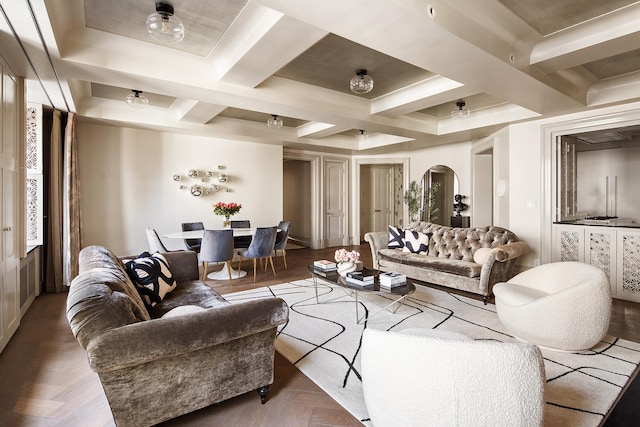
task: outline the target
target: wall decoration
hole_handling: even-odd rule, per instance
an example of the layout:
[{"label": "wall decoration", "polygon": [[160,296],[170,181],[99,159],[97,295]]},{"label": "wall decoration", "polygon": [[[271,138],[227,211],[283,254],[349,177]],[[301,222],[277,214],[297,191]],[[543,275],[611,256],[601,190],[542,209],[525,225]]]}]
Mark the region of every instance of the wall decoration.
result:
[{"label": "wall decoration", "polygon": [[[220,184],[229,182],[229,177],[227,174],[219,173],[216,175],[214,171],[209,170],[203,172],[197,169],[189,169],[185,175],[183,175],[176,173],[172,175],[172,181],[180,183],[177,189],[184,190],[188,189],[190,194],[195,197],[199,197],[204,196],[223,190],[226,192],[230,192],[233,190],[227,186],[223,187],[210,181],[216,179]],[[216,169],[224,169],[224,165],[217,165]],[[199,182],[197,183],[188,184],[189,180]]]}]

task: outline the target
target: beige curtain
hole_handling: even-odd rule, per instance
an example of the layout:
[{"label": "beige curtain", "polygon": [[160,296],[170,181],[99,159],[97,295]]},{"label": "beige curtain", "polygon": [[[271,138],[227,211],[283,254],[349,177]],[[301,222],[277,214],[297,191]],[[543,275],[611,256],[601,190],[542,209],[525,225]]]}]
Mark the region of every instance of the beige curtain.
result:
[{"label": "beige curtain", "polygon": [[45,290],[50,293],[63,292],[66,288],[64,280],[63,265],[63,198],[63,150],[61,115],[60,111],[54,109],[53,114],[51,135],[50,142],[50,158],[48,224],[46,271]]},{"label": "beige curtain", "polygon": [[78,259],[81,246],[80,232],[81,228],[80,196],[79,192],[77,142],[76,127],[77,121],[77,117],[75,113],[68,113],[64,142],[64,175],[65,179],[63,184],[65,193],[64,197],[63,234],[64,282],[67,287],[78,273]]}]

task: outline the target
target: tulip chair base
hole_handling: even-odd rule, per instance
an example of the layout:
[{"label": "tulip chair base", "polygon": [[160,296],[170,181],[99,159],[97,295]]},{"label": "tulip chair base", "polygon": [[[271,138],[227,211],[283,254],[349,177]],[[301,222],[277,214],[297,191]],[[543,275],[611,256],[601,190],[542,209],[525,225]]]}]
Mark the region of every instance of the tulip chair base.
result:
[{"label": "tulip chair base", "polygon": [[[213,272],[207,274],[207,279],[214,280],[229,280],[229,274],[226,268],[223,267],[221,270]],[[241,270],[236,270],[231,267],[231,275],[232,279],[236,279],[244,277],[247,275],[247,271]]]}]

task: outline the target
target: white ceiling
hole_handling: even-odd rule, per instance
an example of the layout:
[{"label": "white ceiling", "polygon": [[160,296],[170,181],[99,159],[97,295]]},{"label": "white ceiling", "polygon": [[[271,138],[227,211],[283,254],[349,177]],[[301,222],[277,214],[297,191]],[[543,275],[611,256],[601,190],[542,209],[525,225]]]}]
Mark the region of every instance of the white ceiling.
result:
[{"label": "white ceiling", "polygon": [[[169,0],[186,27],[186,38],[178,44],[160,43],[148,36],[143,25],[147,16],[155,10],[154,1],[128,0],[33,0],[27,2],[0,0],[0,51],[18,74],[28,77],[29,99],[74,112],[86,120],[305,148],[368,153],[464,141],[485,136],[510,123],[633,101],[640,97],[640,3],[626,0],[591,1],[523,0],[347,0],[227,0],[221,1]],[[358,68],[366,68],[375,82],[372,93],[358,97],[348,90],[348,82]],[[133,89],[142,90],[151,102],[145,110],[131,110],[122,99]],[[453,119],[448,114],[462,98],[472,113],[468,119]],[[286,124],[281,130],[268,129],[265,123],[272,113],[281,116]],[[370,137],[361,141],[354,137],[360,128]]]}]

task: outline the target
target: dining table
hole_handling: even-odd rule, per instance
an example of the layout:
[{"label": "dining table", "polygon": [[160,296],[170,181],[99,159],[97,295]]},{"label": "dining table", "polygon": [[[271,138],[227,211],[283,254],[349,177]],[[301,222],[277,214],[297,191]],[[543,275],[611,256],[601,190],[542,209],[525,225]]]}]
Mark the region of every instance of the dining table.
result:
[{"label": "dining table", "polygon": [[[188,231],[184,231],[164,234],[163,237],[171,239],[201,239],[204,234],[204,230],[192,230]],[[213,280],[229,280],[229,274],[223,267],[221,270],[209,273],[206,278]],[[251,236],[255,234],[255,228],[230,228],[233,232],[234,237]],[[247,275],[247,271],[243,270],[235,270],[232,265],[231,270],[231,277],[234,279],[241,278]]]}]

